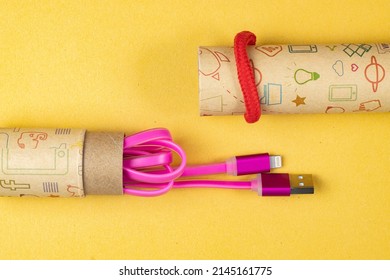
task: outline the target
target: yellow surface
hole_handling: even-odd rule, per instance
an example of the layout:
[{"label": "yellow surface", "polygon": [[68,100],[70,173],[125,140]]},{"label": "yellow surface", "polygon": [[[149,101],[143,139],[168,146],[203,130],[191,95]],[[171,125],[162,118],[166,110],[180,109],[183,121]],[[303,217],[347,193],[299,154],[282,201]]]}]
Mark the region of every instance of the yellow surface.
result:
[{"label": "yellow surface", "polygon": [[259,124],[247,125],[241,116],[213,117],[199,117],[197,86],[197,45],[232,45],[233,35],[242,30],[251,30],[257,34],[259,44],[374,42],[390,42],[389,1],[196,1],[0,1],[0,127],[81,127],[93,130],[122,130],[128,133],[154,127],[168,127],[175,139],[187,152],[190,163],[217,161],[235,155],[266,151],[283,155],[284,163],[283,172],[314,173],[316,186],[316,195],[281,198],[261,198],[250,192],[211,190],[175,190],[164,196],[150,199],[134,197],[88,197],[84,199],[38,199],[0,198],[0,259],[386,259],[390,258],[390,153],[390,114],[263,116]]}]

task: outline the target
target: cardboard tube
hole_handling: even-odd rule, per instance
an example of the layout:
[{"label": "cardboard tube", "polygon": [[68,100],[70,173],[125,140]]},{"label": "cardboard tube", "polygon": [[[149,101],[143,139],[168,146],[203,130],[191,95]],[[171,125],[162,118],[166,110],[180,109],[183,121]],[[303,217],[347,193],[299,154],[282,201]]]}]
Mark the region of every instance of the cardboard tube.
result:
[{"label": "cardboard tube", "polygon": [[84,188],[86,195],[123,195],[123,180],[122,176],[123,158],[123,145],[124,133],[112,132],[86,132],[84,148],[84,163],[83,172]]},{"label": "cardboard tube", "polygon": [[26,128],[9,128],[0,130],[1,167],[0,172],[0,196],[6,196],[29,197],[84,197],[82,171],[83,144],[84,140],[85,130],[81,129],[48,129],[34,128],[30,129]]},{"label": "cardboard tube", "polygon": [[[390,72],[390,44],[341,44],[313,45],[278,45],[248,46],[247,51],[252,65],[263,114],[299,113],[390,112]],[[238,81],[233,48],[229,47],[199,47],[199,86],[200,114],[204,116],[211,115],[232,115],[245,113],[245,106],[241,90]]]},{"label": "cardboard tube", "polygon": [[123,195],[122,173],[124,133],[112,132],[87,132],[82,129],[69,129],[9,128],[0,130],[0,148],[1,154],[0,161],[1,165],[0,174],[0,196],[37,197],[81,197],[92,194],[101,195]]}]

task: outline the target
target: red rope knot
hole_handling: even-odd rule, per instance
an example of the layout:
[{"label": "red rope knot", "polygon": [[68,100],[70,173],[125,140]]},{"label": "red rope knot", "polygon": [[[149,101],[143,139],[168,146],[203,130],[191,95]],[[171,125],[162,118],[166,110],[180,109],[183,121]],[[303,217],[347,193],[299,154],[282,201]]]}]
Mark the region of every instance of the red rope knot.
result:
[{"label": "red rope knot", "polygon": [[248,31],[244,31],[239,33],[235,36],[234,43],[234,51],[237,71],[239,83],[243,94],[246,111],[245,116],[244,114],[245,120],[249,123],[253,123],[258,121],[261,115],[261,110],[258,92],[257,89],[253,69],[249,60],[246,49],[247,45],[254,45],[256,42],[256,36],[252,33]]}]

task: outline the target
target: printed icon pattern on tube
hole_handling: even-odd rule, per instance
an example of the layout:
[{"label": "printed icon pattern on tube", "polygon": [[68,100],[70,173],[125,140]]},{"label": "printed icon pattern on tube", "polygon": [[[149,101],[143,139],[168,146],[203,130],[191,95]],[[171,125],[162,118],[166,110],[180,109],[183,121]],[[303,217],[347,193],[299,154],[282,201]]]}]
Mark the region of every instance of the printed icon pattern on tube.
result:
[{"label": "printed icon pattern on tube", "polygon": [[[390,67],[390,49],[389,44],[377,44],[282,45],[247,46],[247,50],[253,69],[263,114],[300,113],[341,113],[364,112],[390,112],[390,79],[386,74]],[[200,47],[198,55],[199,63],[199,86],[200,114],[204,116],[245,114],[245,106],[241,90],[238,83],[233,49],[229,47]]]}]

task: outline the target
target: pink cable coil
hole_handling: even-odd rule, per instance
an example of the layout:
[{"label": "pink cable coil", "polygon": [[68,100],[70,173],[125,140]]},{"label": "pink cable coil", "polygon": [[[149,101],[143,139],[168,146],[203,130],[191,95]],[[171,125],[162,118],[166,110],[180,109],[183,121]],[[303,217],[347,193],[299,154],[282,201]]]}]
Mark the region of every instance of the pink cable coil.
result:
[{"label": "pink cable coil", "polygon": [[[124,140],[123,179],[124,183],[124,193],[132,195],[149,197],[161,195],[173,188],[195,188],[199,187],[206,188],[251,189],[251,182],[247,181],[222,181],[200,180],[178,181],[180,178],[188,176],[198,176],[210,174],[222,173],[226,173],[226,165],[222,163],[190,167],[186,167],[186,156],[184,150],[174,142],[168,130],[163,128],[158,128],[144,131],[130,136],[126,136]],[[171,153],[174,152],[181,158],[181,162],[179,166],[175,168],[171,166],[173,158]]]}]

